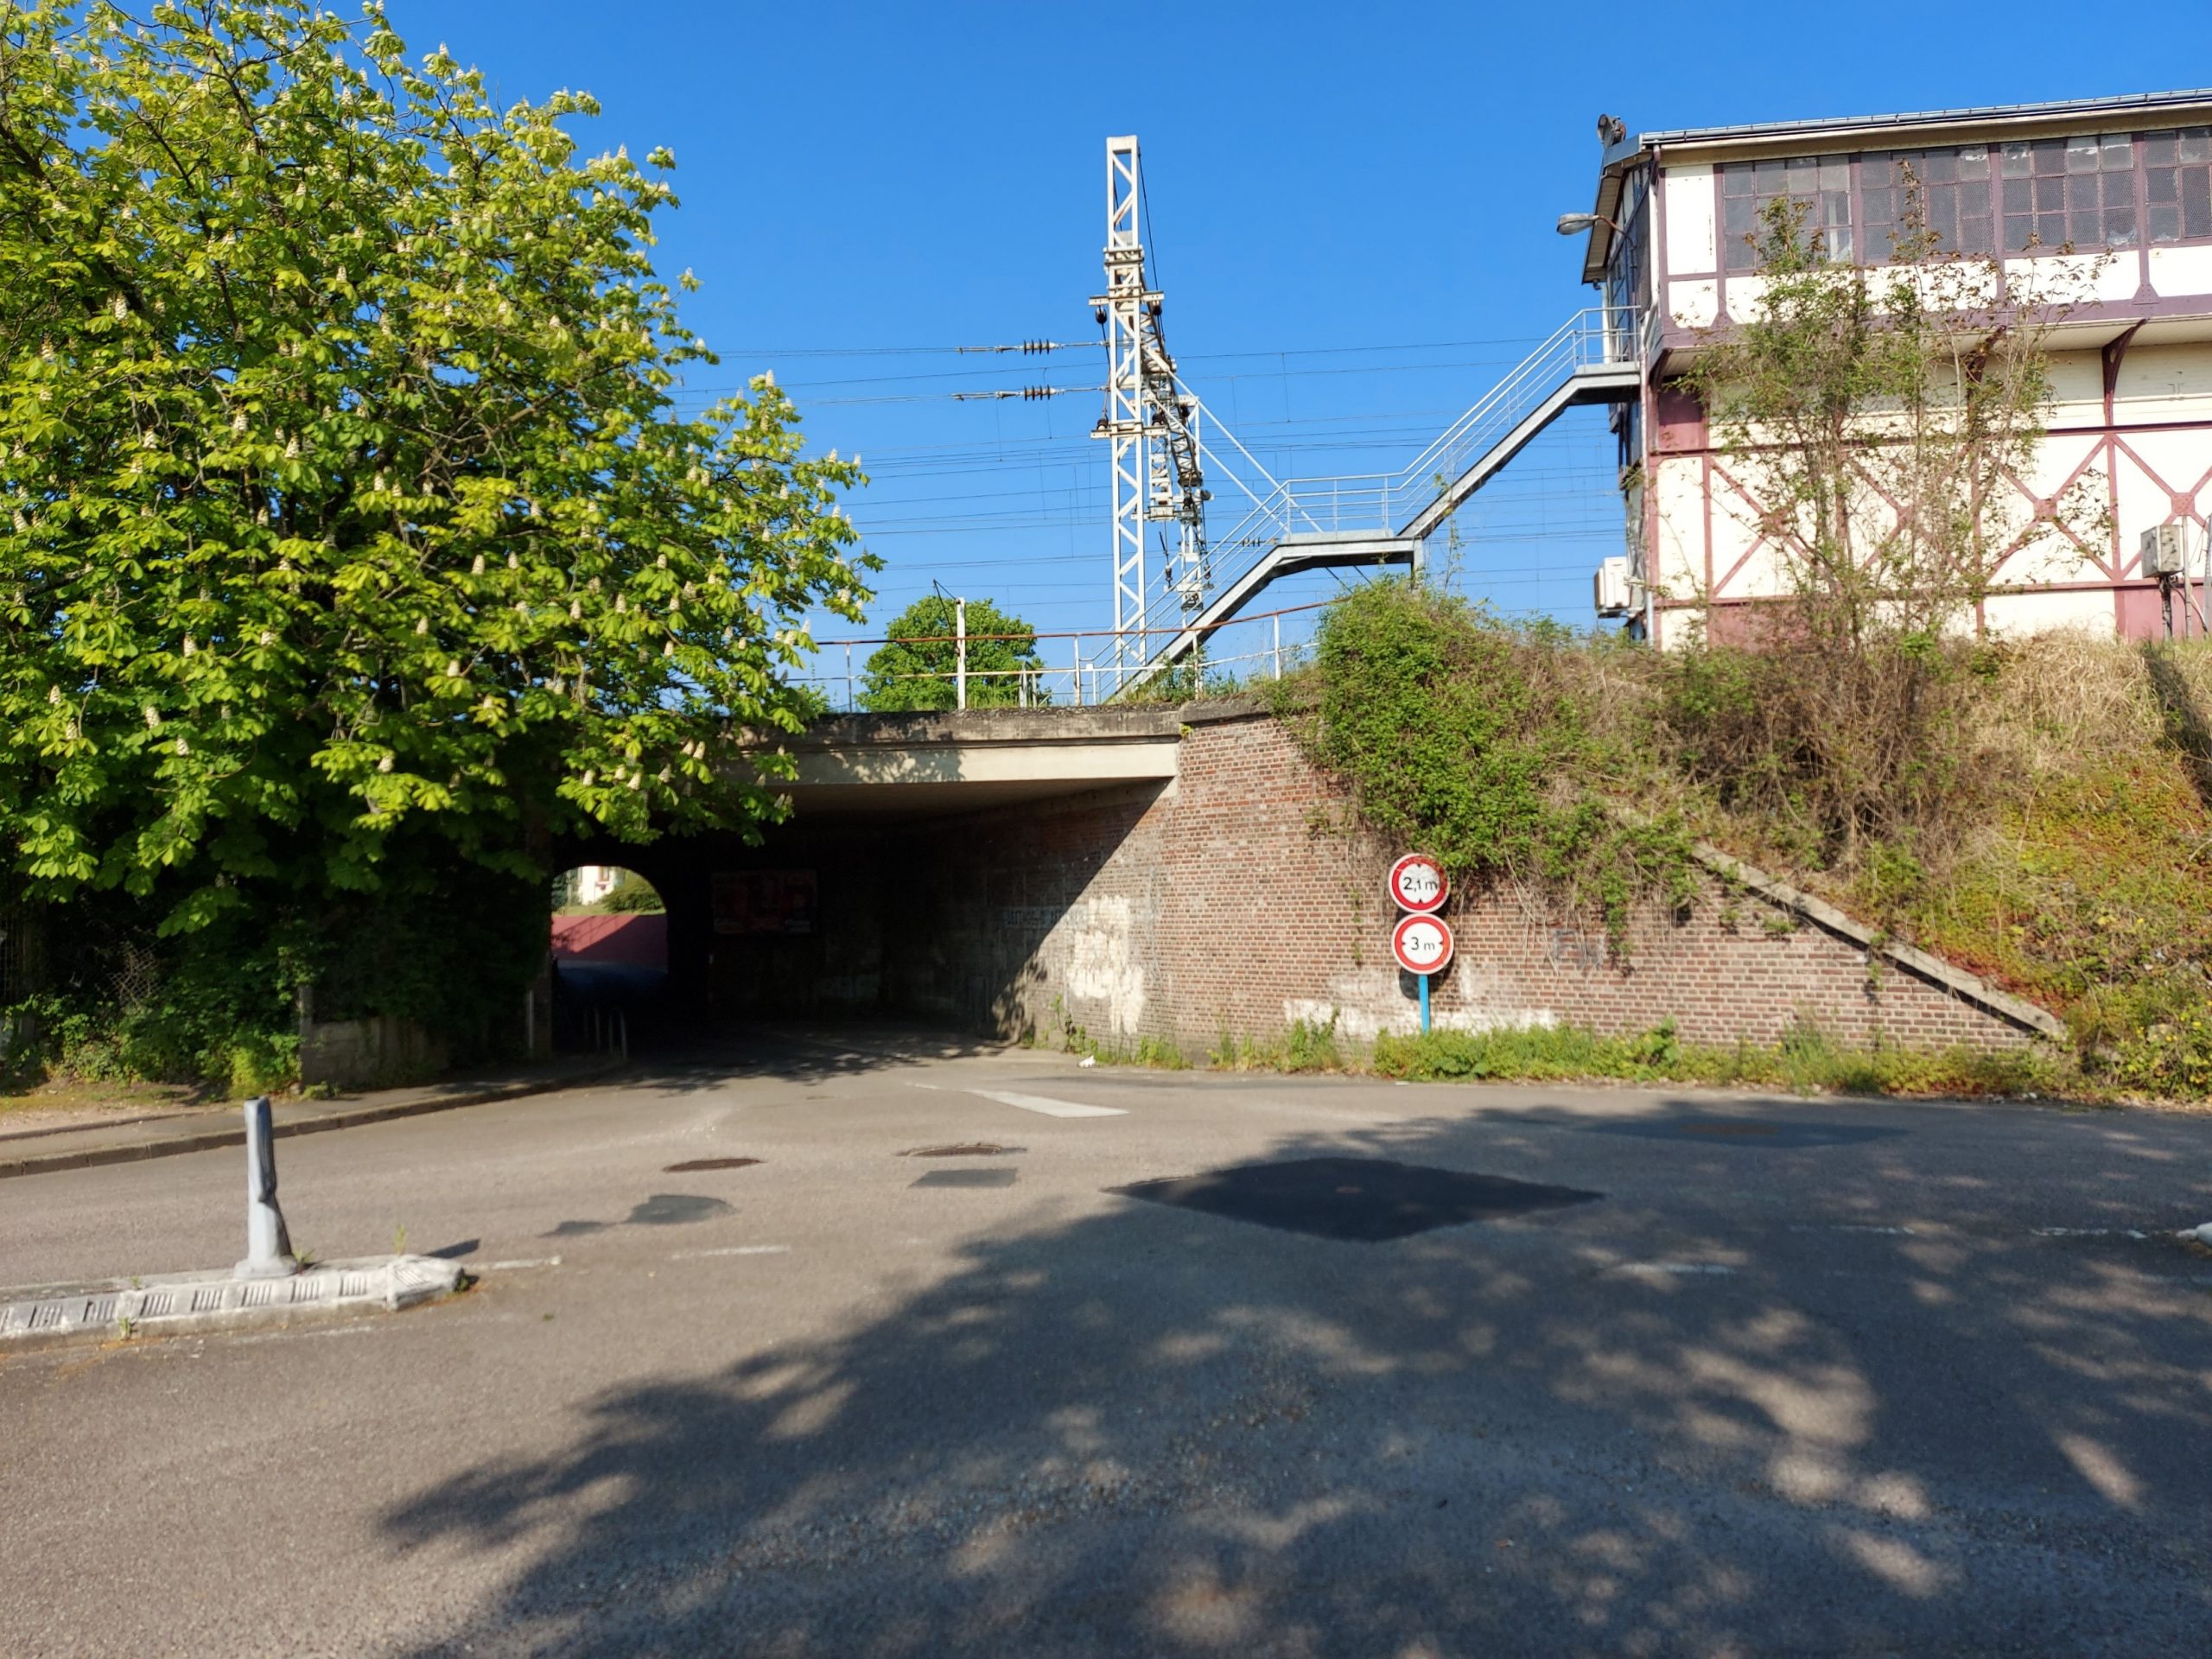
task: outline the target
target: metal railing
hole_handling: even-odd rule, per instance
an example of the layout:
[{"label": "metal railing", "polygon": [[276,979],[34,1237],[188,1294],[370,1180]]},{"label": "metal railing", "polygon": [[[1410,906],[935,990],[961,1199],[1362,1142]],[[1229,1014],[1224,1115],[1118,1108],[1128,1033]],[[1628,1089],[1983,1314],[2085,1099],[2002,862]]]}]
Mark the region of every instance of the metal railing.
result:
[{"label": "metal railing", "polygon": [[[1511,369],[1411,461],[1390,472],[1266,479],[1259,489],[1244,487],[1251,505],[1227,531],[1211,537],[1211,589],[1217,594],[1233,585],[1286,537],[1303,533],[1369,532],[1388,537],[1410,524],[1487,451],[1508,435],[1573,374],[1580,370],[1637,363],[1646,349],[1640,314],[1630,307],[1597,306],[1577,312]],[[1172,620],[1181,613],[1179,595],[1165,589],[1149,595],[1139,626],[1146,632],[1175,632]]]},{"label": "metal railing", "polygon": [[[995,706],[1078,707],[1103,703],[1121,691],[1133,671],[1116,660],[1116,646],[1131,633],[1179,635],[1186,626],[1179,621],[1155,628],[965,636],[969,645],[995,640],[1033,641],[1043,661],[1036,667],[921,671],[891,676],[892,680],[968,681],[970,706],[977,702],[975,686],[1014,682],[1012,699],[990,698]],[[1213,694],[1243,683],[1278,677],[1303,661],[1311,642],[1299,633],[1296,620],[1286,634],[1285,618],[1302,619],[1329,603],[1324,601],[1242,616],[1208,630],[1208,651],[1186,677],[1161,684],[1159,696]],[[894,643],[887,638],[819,641],[817,662],[829,658],[829,669],[794,678],[791,683],[811,689],[836,712],[860,711],[864,693],[880,678],[869,675],[865,657],[855,651]],[[957,636],[906,637],[895,643],[956,645]]]}]

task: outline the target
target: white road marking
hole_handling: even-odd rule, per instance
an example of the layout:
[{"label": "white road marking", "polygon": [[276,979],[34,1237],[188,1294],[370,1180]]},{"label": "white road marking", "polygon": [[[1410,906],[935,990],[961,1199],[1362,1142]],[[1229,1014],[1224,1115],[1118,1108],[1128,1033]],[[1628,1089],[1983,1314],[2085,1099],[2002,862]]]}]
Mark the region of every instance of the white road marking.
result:
[{"label": "white road marking", "polygon": [[467,1270],[474,1273],[520,1270],[560,1266],[563,1258],[557,1255],[543,1258],[508,1260],[477,1264],[463,1263]]},{"label": "white road marking", "polygon": [[2051,1227],[2031,1230],[2035,1236],[2047,1237],[2101,1237],[2123,1236],[2137,1240],[2145,1240],[2148,1235],[2136,1229]]},{"label": "white road marking", "polygon": [[1051,1098],[1007,1091],[971,1090],[981,1097],[1046,1116],[1067,1118],[1090,1117],[1128,1115],[1125,1109],[1073,1103]]},{"label": "white road marking", "polygon": [[1677,1275],[1731,1275],[1738,1270],[1733,1267],[1721,1264],[1691,1262],[1657,1262],[1624,1263],[1618,1270],[1624,1272]]},{"label": "white road marking", "polygon": [[908,1080],[907,1086],[931,1091],[939,1091],[939,1086],[923,1083]]},{"label": "white road marking", "polygon": [[721,1257],[777,1255],[790,1253],[791,1247],[787,1245],[751,1245],[681,1251],[671,1254],[669,1260],[675,1261]]}]

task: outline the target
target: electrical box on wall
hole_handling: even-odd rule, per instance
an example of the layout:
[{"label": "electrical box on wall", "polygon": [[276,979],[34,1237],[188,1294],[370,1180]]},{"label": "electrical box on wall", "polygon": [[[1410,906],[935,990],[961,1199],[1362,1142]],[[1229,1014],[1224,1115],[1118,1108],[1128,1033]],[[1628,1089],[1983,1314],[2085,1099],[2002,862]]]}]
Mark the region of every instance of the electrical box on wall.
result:
[{"label": "electrical box on wall", "polygon": [[1595,607],[1599,617],[1623,617],[1630,613],[1631,596],[1629,559],[1618,556],[1602,560],[1595,573],[1593,583]]},{"label": "electrical box on wall", "polygon": [[2143,531],[2139,542],[2140,571],[2144,576],[2176,576],[2184,573],[2184,554],[2183,525],[2170,523]]}]

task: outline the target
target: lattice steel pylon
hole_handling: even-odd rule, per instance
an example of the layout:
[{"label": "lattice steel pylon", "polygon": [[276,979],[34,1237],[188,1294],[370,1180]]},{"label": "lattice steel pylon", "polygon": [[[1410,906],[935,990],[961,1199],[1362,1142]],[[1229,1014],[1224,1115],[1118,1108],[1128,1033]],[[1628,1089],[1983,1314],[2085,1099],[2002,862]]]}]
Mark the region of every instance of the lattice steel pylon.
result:
[{"label": "lattice steel pylon", "polygon": [[1148,603],[1145,524],[1170,520],[1179,524],[1179,543],[1171,572],[1163,572],[1163,592],[1174,591],[1186,616],[1204,607],[1209,582],[1204,511],[1205,502],[1196,403],[1182,392],[1161,330],[1162,294],[1147,286],[1140,213],[1142,195],[1138,139],[1131,135],[1106,140],[1107,237],[1104,251],[1105,292],[1091,298],[1096,319],[1105,331],[1109,360],[1104,413],[1092,434],[1111,442],[1110,508],[1117,683],[1147,658],[1145,627]]}]

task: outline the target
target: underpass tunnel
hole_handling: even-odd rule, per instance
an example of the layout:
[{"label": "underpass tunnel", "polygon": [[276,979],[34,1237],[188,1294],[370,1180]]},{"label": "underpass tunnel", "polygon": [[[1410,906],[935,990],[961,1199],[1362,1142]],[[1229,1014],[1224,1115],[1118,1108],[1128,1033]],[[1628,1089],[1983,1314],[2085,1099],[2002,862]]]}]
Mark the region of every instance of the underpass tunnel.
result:
[{"label": "underpass tunnel", "polygon": [[928,1027],[965,1036],[1019,1036],[1036,1023],[1033,1001],[1022,995],[1046,936],[1084,897],[1092,878],[1173,779],[1179,728],[1173,709],[1014,709],[924,715],[842,716],[819,723],[792,745],[797,775],[777,784],[791,810],[751,841],[733,833],[670,836],[645,846],[592,849],[596,858],[630,860],[664,902],[665,976],[649,1002],[642,1027],[653,1039],[714,1038],[766,1025],[789,1030],[877,1024]]},{"label": "underpass tunnel", "polygon": [[669,978],[669,915],[658,884],[639,870],[613,862],[582,861],[570,864],[553,878],[549,894],[548,961],[540,997],[549,1046],[556,1053],[622,1052],[640,1040],[649,1045],[664,1023]]}]

